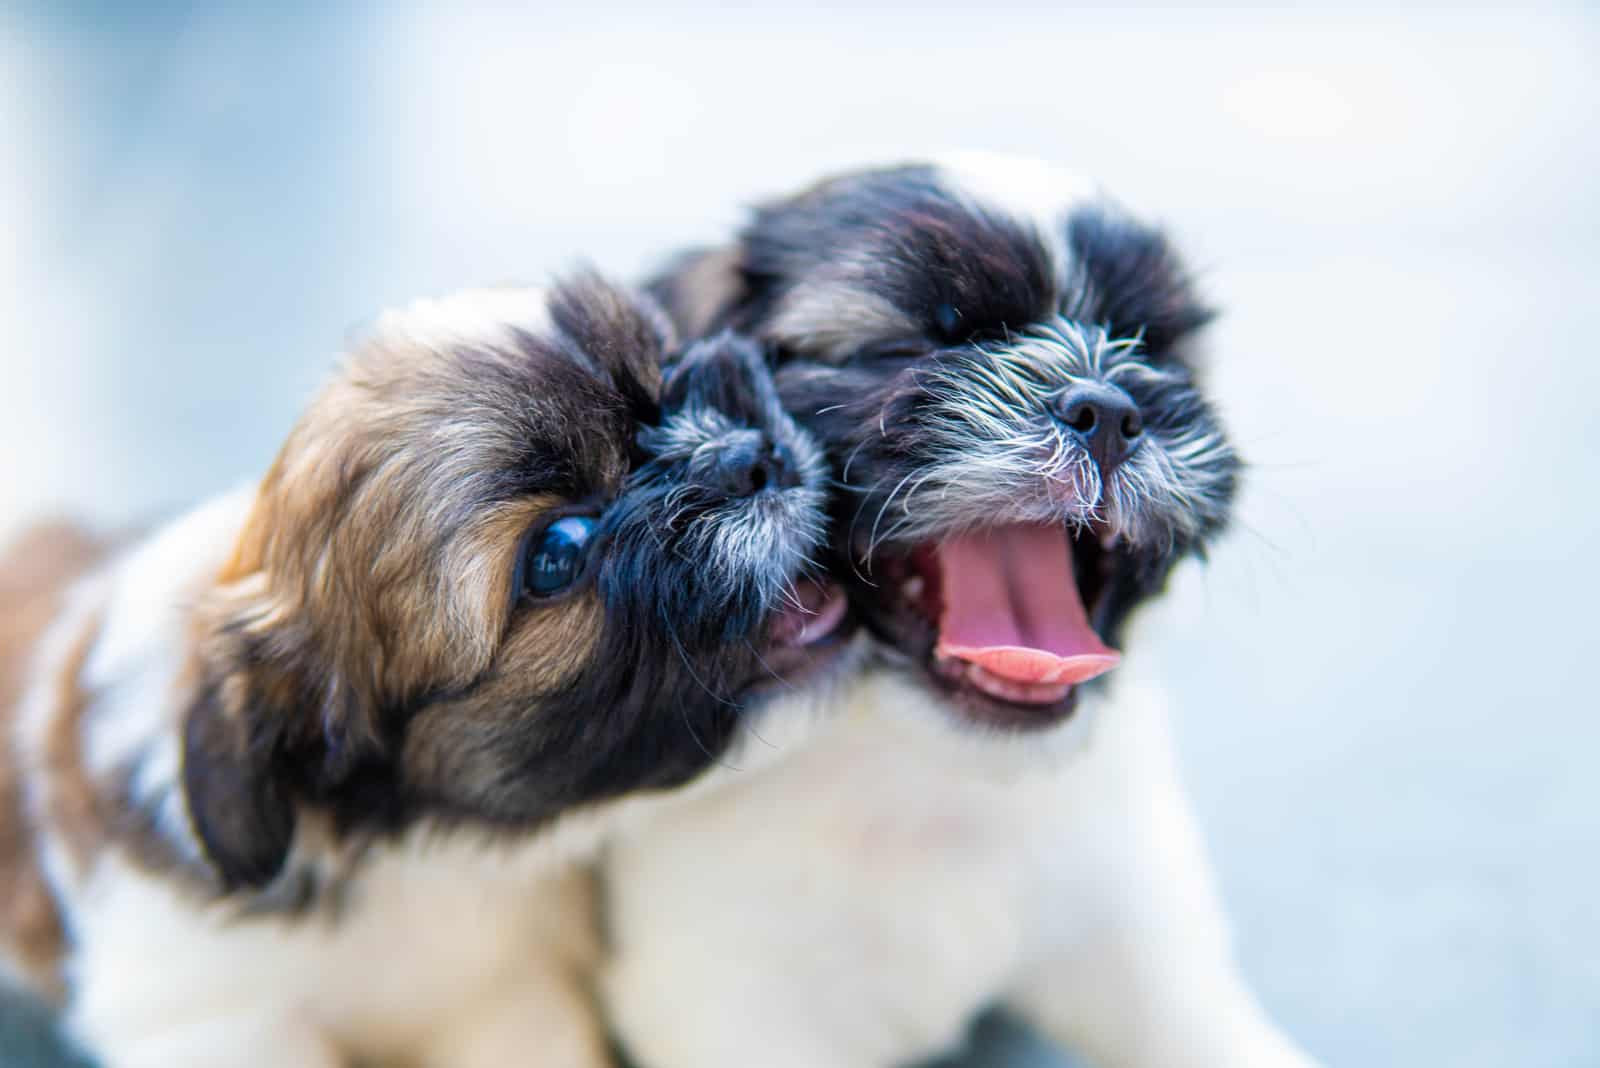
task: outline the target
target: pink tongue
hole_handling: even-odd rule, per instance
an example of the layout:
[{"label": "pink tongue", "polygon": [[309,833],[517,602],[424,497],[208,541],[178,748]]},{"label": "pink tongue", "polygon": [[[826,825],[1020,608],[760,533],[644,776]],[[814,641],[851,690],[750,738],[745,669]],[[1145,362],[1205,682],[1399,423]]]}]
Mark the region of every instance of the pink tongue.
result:
[{"label": "pink tongue", "polygon": [[1073,578],[1071,550],[1064,528],[1044,525],[1012,525],[946,540],[935,548],[941,569],[943,607],[936,654],[978,665],[997,676],[1021,683],[1078,683],[1102,674],[1116,665],[1121,655],[1103,644],[1091,629]]}]

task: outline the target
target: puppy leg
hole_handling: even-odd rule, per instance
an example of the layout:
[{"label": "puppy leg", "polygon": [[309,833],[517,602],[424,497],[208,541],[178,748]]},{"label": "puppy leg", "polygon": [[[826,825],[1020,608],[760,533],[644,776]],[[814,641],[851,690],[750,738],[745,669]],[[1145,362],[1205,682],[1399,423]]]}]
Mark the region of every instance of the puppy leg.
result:
[{"label": "puppy leg", "polygon": [[1173,949],[1141,943],[1136,932],[1120,932],[1099,938],[1073,955],[1044,963],[1030,971],[1008,999],[1010,1007],[1056,1042],[1083,1055],[1099,1068],[1309,1068],[1313,1063],[1274,1028],[1232,969],[1217,961],[1187,962],[1167,954]]},{"label": "puppy leg", "polygon": [[432,1041],[418,1060],[422,1068],[504,1068],[509,1065],[527,1065],[531,1068],[608,1068],[612,1064],[592,996],[568,976],[540,975],[509,981],[451,1020],[449,1027]]},{"label": "puppy leg", "polygon": [[1312,1063],[1272,1026],[1235,968],[1228,929],[1189,802],[1181,787],[1161,701],[1148,694],[1111,710],[1099,745],[1070,781],[1074,792],[1061,807],[1075,814],[1058,825],[1049,882],[1053,915],[1073,917],[1071,926],[1057,926],[1046,953],[1026,967],[1007,998],[1011,1007],[1052,1037],[1109,1068],[1305,1068]]},{"label": "puppy leg", "polygon": [[[806,997],[818,988],[789,974],[787,957],[763,955],[759,969],[742,968],[714,953],[703,957],[669,950],[657,960],[636,952],[606,973],[602,996],[612,1026],[623,1042],[628,1061],[643,1068],[886,1068],[895,1057],[878,1058],[868,1051],[876,1047],[871,1035],[863,1035],[847,1014],[842,1016]],[[696,991],[696,997],[663,996],[663,991]]]},{"label": "puppy leg", "polygon": [[350,1068],[350,1063],[309,1022],[279,1013],[244,1016],[226,1016],[191,1025],[107,1051],[100,1057],[104,1068],[282,1068],[290,1064],[298,1068]]}]

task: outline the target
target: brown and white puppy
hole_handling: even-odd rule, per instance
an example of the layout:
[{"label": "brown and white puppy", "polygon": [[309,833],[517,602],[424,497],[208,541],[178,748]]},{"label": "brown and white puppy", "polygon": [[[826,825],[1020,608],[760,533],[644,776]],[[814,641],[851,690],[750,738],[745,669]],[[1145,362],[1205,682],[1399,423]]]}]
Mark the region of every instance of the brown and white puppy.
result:
[{"label": "brown and white puppy", "polygon": [[97,545],[66,529],[23,542],[0,569],[0,720],[7,741],[0,767],[0,947],[16,976],[64,999],[71,1030],[110,1067],[209,1065],[594,1065],[606,1059],[583,984],[593,947],[585,877],[564,864],[637,800],[688,782],[719,762],[756,704],[808,701],[804,687],[842,648],[843,595],[804,577],[824,531],[823,459],[784,413],[755,347],[730,335],[698,343],[662,371],[674,341],[664,318],[650,301],[586,276],[549,291],[508,289],[456,296],[387,315],[301,418],[266,477],[121,548]]},{"label": "brown and white puppy", "polygon": [[843,174],[760,208],[732,246],[685,258],[654,285],[683,325],[749,331],[775,352],[783,400],[832,455],[838,479],[833,565],[875,640],[878,666],[841,694],[835,712],[770,766],[678,808],[607,850],[607,923],[616,953],[605,984],[620,1037],[645,1068],[888,1068],[948,1050],[977,1010],[1002,1002],[1098,1064],[1148,1068],[1289,1068],[1306,1062],[1266,1020],[1238,977],[1198,837],[1172,761],[1162,701],[1118,668],[1106,684],[1089,681],[1117,666],[1130,614],[1158,594],[1175,565],[1202,552],[1227,522],[1240,464],[1203,386],[1193,338],[1209,316],[1168,238],[1080,181],[1029,161],[969,157]]}]

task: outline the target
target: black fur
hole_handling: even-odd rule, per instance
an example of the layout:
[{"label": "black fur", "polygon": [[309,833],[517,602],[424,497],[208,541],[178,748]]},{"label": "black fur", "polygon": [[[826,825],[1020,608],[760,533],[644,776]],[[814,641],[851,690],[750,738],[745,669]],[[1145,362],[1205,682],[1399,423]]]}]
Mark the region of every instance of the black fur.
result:
[{"label": "black fur", "polygon": [[183,783],[197,835],[220,876],[222,890],[269,884],[282,868],[293,835],[294,815],[283,782],[270,761],[253,752],[250,728],[232,715],[220,700],[215,684],[206,684],[186,719],[183,742]]},{"label": "black fur", "polygon": [[821,272],[841,276],[888,300],[939,342],[953,342],[993,333],[1047,314],[1052,304],[1049,265],[1035,234],[1013,220],[974,212],[937,183],[933,167],[909,166],[837,179],[795,199],[761,208],[743,235],[741,263],[747,292],[743,300],[729,309],[728,321],[744,330],[758,329],[792,287]]},{"label": "black fur", "polygon": [[1106,326],[1112,338],[1140,337],[1150,358],[1167,359],[1182,341],[1210,321],[1215,313],[1198,300],[1185,267],[1164,234],[1101,205],[1079,208],[1066,221],[1068,244],[1086,286],[1063,297],[1062,310],[1074,318]]},{"label": "black fur", "polygon": [[[911,165],[845,175],[759,209],[739,236],[732,259],[740,269],[719,275],[691,270],[716,251],[677,261],[650,286],[668,298],[670,311],[714,305],[713,323],[733,325],[770,343],[775,353],[784,403],[824,444],[847,491],[834,502],[835,567],[865,619],[887,634],[899,609],[885,593],[887,560],[867,559],[863,535],[892,493],[937,467],[962,464],[963,444],[932,432],[933,404],[950,405],[948,373],[933,391],[933,371],[994,366],[995,353],[1019,354],[1019,339],[1063,323],[1138,343],[1134,358],[1165,374],[1121,379],[1153,434],[1187,427],[1218,432],[1216,416],[1200,392],[1188,342],[1213,313],[1199,301],[1182,261],[1163,234],[1105,201],[1065,204],[1057,219],[1017,219],[966,194],[938,167]],[[1225,526],[1239,464],[1224,446],[1205,473],[1215,498],[1198,506],[1186,533],[1140,545],[1123,544],[1106,560],[1094,538],[1075,548],[1082,588],[1101,636],[1114,645],[1131,611],[1163,586],[1174,562],[1203,548]],[[970,376],[971,403],[1010,407],[1019,424],[1049,420],[1047,387],[1062,375],[1043,345],[1010,365],[1029,400],[998,396],[977,372]],[[860,309],[840,306],[840,321],[859,331],[850,345],[819,341],[787,323],[783,309],[807,288],[844,306],[860,293]],[[1005,523],[1021,518],[985,502],[955,526]],[[686,286],[709,276],[723,279],[718,292],[689,292]],[[877,551],[888,558],[916,548],[891,539]],[[1052,246],[1066,250],[1066,263],[1056,263]],[[875,315],[886,302],[899,317]],[[921,529],[918,541],[938,534]]]},{"label": "black fur", "polygon": [[[474,798],[474,817],[497,810],[512,824],[542,821],[571,807],[636,791],[676,786],[698,776],[724,752],[737,730],[749,689],[770,679],[761,652],[763,627],[775,605],[758,599],[755,584],[698,555],[684,535],[692,524],[728,505],[730,499],[716,485],[692,476],[687,462],[664,459],[656,449],[660,426],[642,428],[637,442],[645,461],[629,474],[622,491],[605,511],[599,532],[604,556],[594,580],[607,617],[601,645],[581,675],[560,693],[550,695],[536,714],[514,722],[514,735],[494,741],[492,748],[521,757],[505,762],[505,776],[488,795]],[[673,371],[662,399],[664,420],[690,405],[703,404],[770,441],[793,435],[757,349],[744,340],[726,336],[693,349]]]}]

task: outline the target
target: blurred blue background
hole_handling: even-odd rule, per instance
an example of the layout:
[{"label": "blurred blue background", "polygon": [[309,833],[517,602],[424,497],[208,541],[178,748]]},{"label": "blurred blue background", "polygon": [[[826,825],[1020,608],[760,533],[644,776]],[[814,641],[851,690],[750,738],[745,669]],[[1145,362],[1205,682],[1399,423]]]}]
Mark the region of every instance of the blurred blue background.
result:
[{"label": "blurred blue background", "polygon": [[[1042,156],[1092,174],[1175,229],[1226,314],[1213,330],[1214,386],[1254,467],[1238,529],[1207,569],[1187,572],[1136,643],[1182,696],[1178,725],[1187,774],[1235,918],[1243,966],[1276,1017],[1330,1065],[1600,1065],[1600,703],[1594,696],[1600,519],[1600,217],[1599,16],[1593,8],[1446,12],[1400,7],[1067,12],[989,2],[977,12],[909,4],[771,9],[586,5],[579,11],[405,7],[6,7],[0,18],[0,354],[0,533],[50,509],[117,523],[154,517],[260,470],[347,336],[382,306],[474,283],[541,278],[582,258],[627,276],[736,223],[741,206],[838,166],[970,145]],[[990,1030],[983,1042],[996,1060],[1025,1040]]]}]

